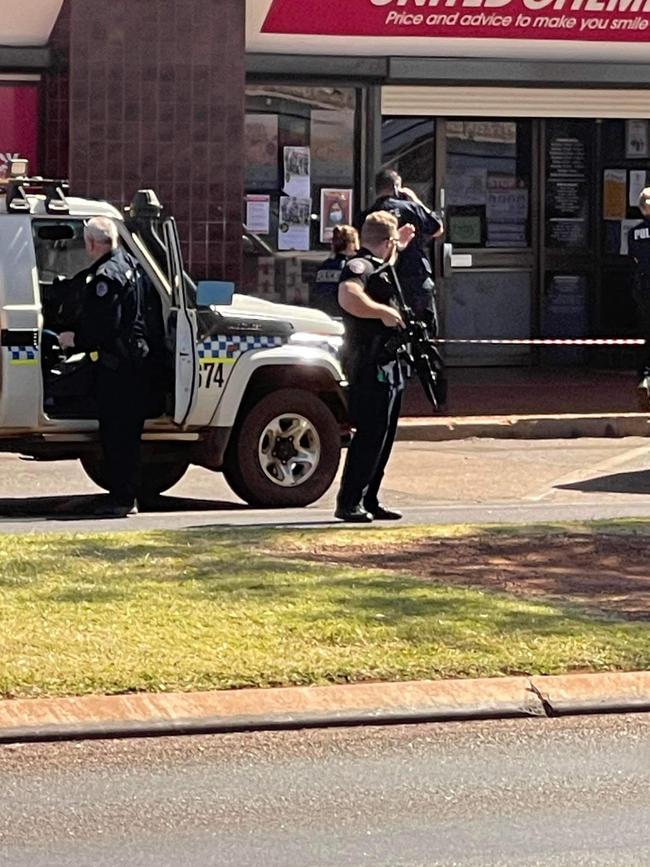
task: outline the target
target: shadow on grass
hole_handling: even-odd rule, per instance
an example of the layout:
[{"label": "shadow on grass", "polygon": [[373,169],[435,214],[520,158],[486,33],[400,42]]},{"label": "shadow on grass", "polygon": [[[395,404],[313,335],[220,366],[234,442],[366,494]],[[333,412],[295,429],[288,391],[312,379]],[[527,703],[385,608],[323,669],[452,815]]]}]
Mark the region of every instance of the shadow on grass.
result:
[{"label": "shadow on grass", "polygon": [[529,600],[537,599],[568,602],[597,609],[609,615],[650,621],[650,535],[592,533],[569,533],[507,532],[502,528],[490,528],[477,535],[455,538],[424,539],[399,545],[388,545],[381,550],[358,549],[315,551],[309,560],[406,573],[421,581],[452,586],[478,588],[484,591],[498,591]]},{"label": "shadow on grass", "polygon": [[[366,623],[398,625],[406,630],[424,619],[431,622],[432,634],[452,637],[460,631],[457,623],[448,629],[445,620],[481,623],[481,632],[508,634],[523,631],[568,637],[576,621],[588,616],[605,622],[614,618],[650,620],[650,535],[558,532],[557,527],[516,528],[491,527],[474,534],[456,537],[433,537],[399,542],[387,532],[384,545],[379,534],[344,547],[326,544],[337,536],[306,533],[301,539],[314,546],[312,551],[283,551],[282,530],[239,530],[235,535],[218,530],[143,533],[133,539],[120,534],[57,538],[41,550],[42,540],[25,538],[15,559],[4,557],[9,577],[0,579],[0,585],[9,588],[39,582],[39,556],[63,563],[88,563],[88,578],[82,573],[65,589],[58,588],[49,599],[56,603],[112,603],[133,598],[142,583],[177,586],[188,599],[215,601],[220,605],[296,603],[300,609],[296,622],[327,621],[349,615]],[[17,579],[31,545],[35,553],[23,580]],[[532,608],[512,608],[512,600],[546,603]],[[467,590],[483,590],[481,597]],[[471,640],[463,632],[462,643]]]}]

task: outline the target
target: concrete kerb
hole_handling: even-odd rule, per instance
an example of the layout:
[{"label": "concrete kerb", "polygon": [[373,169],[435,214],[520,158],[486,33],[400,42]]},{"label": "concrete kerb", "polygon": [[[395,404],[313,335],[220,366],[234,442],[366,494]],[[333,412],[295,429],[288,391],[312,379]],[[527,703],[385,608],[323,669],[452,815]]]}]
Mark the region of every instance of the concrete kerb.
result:
[{"label": "concrete kerb", "polygon": [[406,418],[400,420],[397,436],[398,440],[435,442],[471,438],[556,439],[587,437],[609,437],[614,438],[635,436],[642,437],[650,436],[650,415],[639,413],[625,413],[623,414],[564,415],[529,416],[525,415],[511,416],[485,416]]},{"label": "concrete kerb", "polygon": [[461,680],[236,690],[181,694],[150,694],[119,696],[87,696],[79,698],[0,700],[0,744],[27,742],[137,737],[390,724],[500,718],[535,717],[605,712],[650,711],[650,672],[633,673],[580,675],[549,677],[513,677]]}]

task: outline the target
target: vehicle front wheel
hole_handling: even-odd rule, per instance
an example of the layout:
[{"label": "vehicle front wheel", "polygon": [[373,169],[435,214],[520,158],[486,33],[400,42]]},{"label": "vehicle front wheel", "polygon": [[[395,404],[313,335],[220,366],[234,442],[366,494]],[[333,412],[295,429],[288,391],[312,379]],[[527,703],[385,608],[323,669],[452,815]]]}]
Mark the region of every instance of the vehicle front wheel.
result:
[{"label": "vehicle front wheel", "polygon": [[313,393],[296,389],[281,389],[262,398],[240,421],[229,446],[223,471],[226,480],[235,493],[251,506],[276,508],[306,506],[320,498],[332,484],[340,461],[341,438],[338,423],[329,408]]},{"label": "vehicle front wheel", "polygon": [[[179,458],[172,458],[157,460],[148,460],[143,456],[140,471],[140,479],[138,487],[138,496],[143,499],[159,495],[174,486],[183,476],[189,467],[189,461]],[[95,457],[83,457],[79,459],[85,472],[94,483],[106,491],[109,487],[106,468],[102,459]]]}]

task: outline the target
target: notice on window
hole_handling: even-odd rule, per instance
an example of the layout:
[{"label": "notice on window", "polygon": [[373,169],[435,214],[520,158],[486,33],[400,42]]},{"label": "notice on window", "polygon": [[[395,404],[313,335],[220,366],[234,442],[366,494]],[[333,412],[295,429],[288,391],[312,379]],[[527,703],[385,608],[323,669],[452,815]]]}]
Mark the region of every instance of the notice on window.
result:
[{"label": "notice on window", "polygon": [[626,219],[621,221],[620,244],[620,255],[625,256],[629,255],[628,235],[631,229],[639,224],[640,220],[637,218],[635,219]]},{"label": "notice on window", "polygon": [[627,211],[627,171],[624,169],[605,169],[603,177],[603,218],[606,220],[625,220]]},{"label": "notice on window", "polygon": [[334,227],[351,223],[352,213],[352,189],[322,189],[320,201],[320,243],[328,243],[332,240]]},{"label": "notice on window", "polygon": [[290,250],[305,251],[310,250],[311,202],[310,198],[282,196],[280,200],[278,235],[278,249],[282,251]]},{"label": "notice on window", "polygon": [[245,185],[247,189],[253,190],[276,189],[278,182],[278,115],[262,114],[246,114],[245,121],[245,157],[244,161],[245,169]]},{"label": "notice on window", "polygon": [[455,206],[478,205],[485,205],[487,197],[487,169],[467,166],[460,169],[456,167],[447,172],[447,194],[449,204]]},{"label": "notice on window", "polygon": [[261,235],[270,233],[270,195],[246,195],[246,228],[251,232]]},{"label": "notice on window", "polygon": [[546,195],[546,240],[549,247],[566,249],[586,247],[588,240],[589,194],[588,178],[589,150],[587,141],[572,134],[562,121],[551,121],[549,128],[551,132],[547,140],[548,144]]},{"label": "notice on window", "polygon": [[626,158],[647,158],[649,154],[648,121],[644,119],[636,119],[626,121]]},{"label": "notice on window", "polygon": [[529,206],[529,195],[528,190],[524,184],[513,176],[490,174],[488,178],[488,190],[486,214],[487,218],[487,247],[521,247],[527,245],[527,235],[526,231]]},{"label": "notice on window", "polygon": [[289,197],[306,199],[310,197],[311,187],[310,147],[302,147],[290,146],[284,148],[284,183],[283,190]]},{"label": "notice on window", "polygon": [[632,170],[629,174],[629,179],[628,202],[630,207],[638,207],[639,195],[646,185],[646,170]]}]

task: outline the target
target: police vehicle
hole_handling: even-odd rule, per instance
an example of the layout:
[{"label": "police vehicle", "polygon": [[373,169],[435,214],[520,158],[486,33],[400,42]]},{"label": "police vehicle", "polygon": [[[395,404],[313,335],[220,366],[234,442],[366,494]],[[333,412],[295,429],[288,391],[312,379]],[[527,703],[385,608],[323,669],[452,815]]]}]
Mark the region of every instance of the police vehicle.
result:
[{"label": "police vehicle", "polygon": [[161,373],[165,395],[143,432],[141,496],[160,494],[178,482],[191,464],[222,472],[234,492],[250,505],[261,507],[305,506],[319,498],[333,482],[347,428],[344,378],[337,356],[343,330],[341,324],[316,310],[272,303],[234,293],[234,284],[209,281],[194,283],[184,270],[176,223],[163,210],[153,190],[139,191],[124,214],[106,202],[70,197],[66,182],[29,177],[25,166],[13,166],[0,198],[0,450],[42,460],[79,459],[92,481],[105,488],[105,476],[98,442],[92,358],[59,348],[56,333],[74,329],[80,294],[60,279],[71,277],[90,265],[83,242],[84,221],[93,216],[111,217],[117,225],[122,245],[138,261],[147,285],[147,319],[158,318],[167,353]]}]

